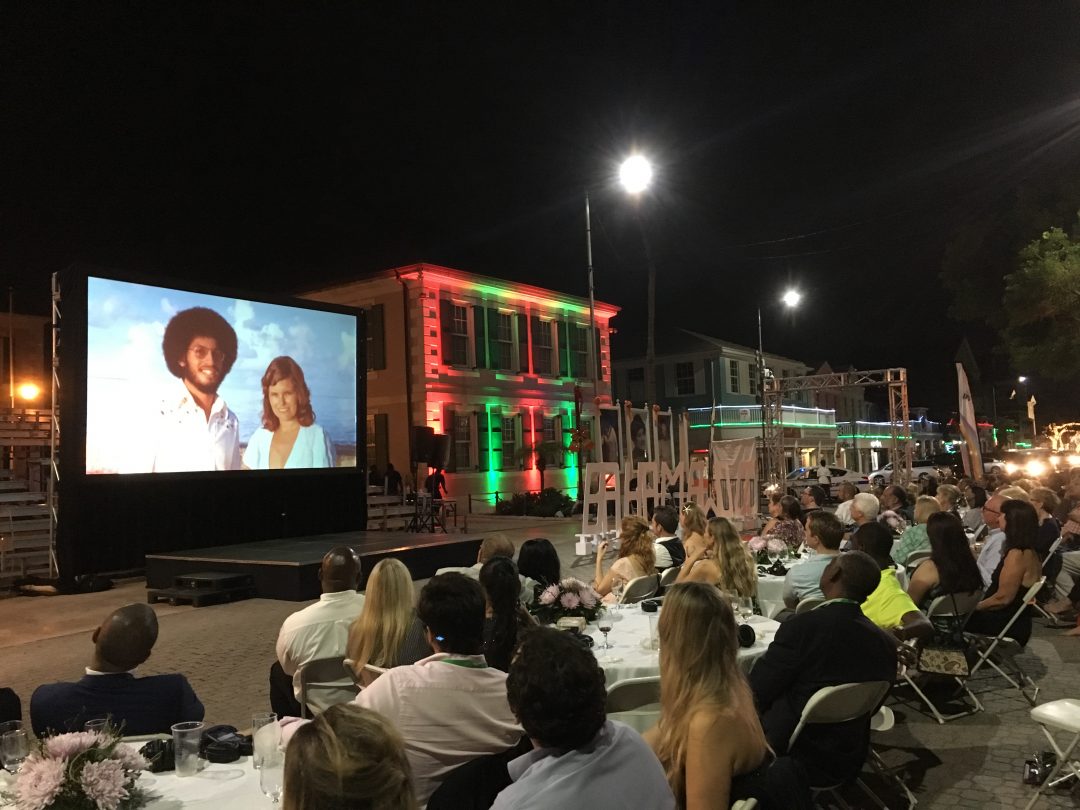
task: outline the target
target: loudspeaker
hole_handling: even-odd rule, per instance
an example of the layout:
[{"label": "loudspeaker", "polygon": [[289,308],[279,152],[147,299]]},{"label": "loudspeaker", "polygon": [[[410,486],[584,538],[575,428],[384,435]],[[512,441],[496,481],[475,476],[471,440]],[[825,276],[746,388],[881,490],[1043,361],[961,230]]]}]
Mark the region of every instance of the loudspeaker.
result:
[{"label": "loudspeaker", "polygon": [[426,426],[413,426],[412,431],[412,464],[428,463],[433,451],[434,443],[434,432],[433,428]]},{"label": "loudspeaker", "polygon": [[428,460],[429,466],[445,470],[449,466],[451,449],[451,437],[447,434],[435,434],[433,438],[432,450]]}]

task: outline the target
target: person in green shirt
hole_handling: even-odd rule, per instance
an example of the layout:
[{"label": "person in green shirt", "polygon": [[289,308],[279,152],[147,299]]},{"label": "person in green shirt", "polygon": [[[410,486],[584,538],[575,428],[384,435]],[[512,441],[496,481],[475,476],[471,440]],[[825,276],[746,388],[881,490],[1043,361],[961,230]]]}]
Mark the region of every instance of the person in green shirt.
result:
[{"label": "person in green shirt", "polygon": [[926,523],[930,515],[941,510],[941,506],[937,499],[929,496],[921,496],[917,499],[914,509],[914,523],[906,529],[891,551],[891,558],[900,565],[906,565],[907,558],[916,551],[930,551],[930,544],[926,528]]},{"label": "person in green shirt", "polygon": [[900,641],[925,639],[933,634],[933,626],[917,607],[898,582],[890,553],[893,546],[893,535],[887,528],[878,523],[870,523],[862,525],[851,535],[852,549],[863,551],[873,558],[881,570],[881,578],[878,586],[862,604],[862,611],[867,618],[879,627],[890,632]]}]

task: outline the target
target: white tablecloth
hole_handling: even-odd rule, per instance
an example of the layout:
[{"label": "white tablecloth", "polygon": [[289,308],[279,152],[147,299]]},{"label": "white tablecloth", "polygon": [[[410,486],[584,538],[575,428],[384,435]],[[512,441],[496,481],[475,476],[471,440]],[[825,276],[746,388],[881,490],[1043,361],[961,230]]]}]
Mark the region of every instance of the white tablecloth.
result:
[{"label": "white tablecloth", "polygon": [[[624,679],[659,675],[659,652],[648,648],[649,634],[649,614],[644,613],[638,605],[627,605],[613,612],[613,628],[609,634],[612,650],[602,650],[603,636],[595,624],[588,625],[586,631],[595,641],[593,650],[605,671],[608,686]],[[749,672],[753,664],[765,651],[779,626],[778,622],[759,616],[753,616],[747,623],[753,626],[758,636],[756,643],[752,647],[739,649],[737,656],[744,671]],[[611,663],[603,662],[608,655],[622,660]]]},{"label": "white tablecloth", "polygon": [[767,574],[758,574],[757,593],[758,603],[763,614],[771,618],[776,616],[785,606],[783,600],[783,588],[786,577]]}]

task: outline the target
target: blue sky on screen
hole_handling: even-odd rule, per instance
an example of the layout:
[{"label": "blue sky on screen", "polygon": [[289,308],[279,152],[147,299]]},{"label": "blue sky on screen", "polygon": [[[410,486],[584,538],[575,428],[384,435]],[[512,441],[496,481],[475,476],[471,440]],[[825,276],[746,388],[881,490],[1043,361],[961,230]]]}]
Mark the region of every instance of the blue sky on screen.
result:
[{"label": "blue sky on screen", "polygon": [[356,443],[356,320],[353,316],[90,277],[88,281],[88,336],[87,429],[88,459],[118,442],[115,423],[118,407],[153,408],[153,403],[176,392],[181,383],[166,370],[161,348],[162,338],[169,319],[178,312],[198,305],[215,310],[232,325],[238,336],[238,358],[218,392],[239,418],[241,443],[246,443],[254,430],[261,426],[262,397],[261,378],[271,360],[279,355],[290,355],[303,369],[318,422],[335,443]]}]

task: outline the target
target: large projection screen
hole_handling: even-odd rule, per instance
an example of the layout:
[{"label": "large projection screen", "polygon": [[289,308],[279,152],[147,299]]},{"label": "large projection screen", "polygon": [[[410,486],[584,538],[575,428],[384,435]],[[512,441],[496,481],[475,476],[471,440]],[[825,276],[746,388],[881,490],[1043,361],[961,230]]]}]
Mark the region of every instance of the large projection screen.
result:
[{"label": "large projection screen", "polygon": [[204,548],[279,538],[302,538],[362,530],[365,526],[364,312],[360,309],[123,273],[96,267],[74,266],[60,274],[58,352],[59,460],[57,553],[62,576],[142,569],[147,553]]}]

